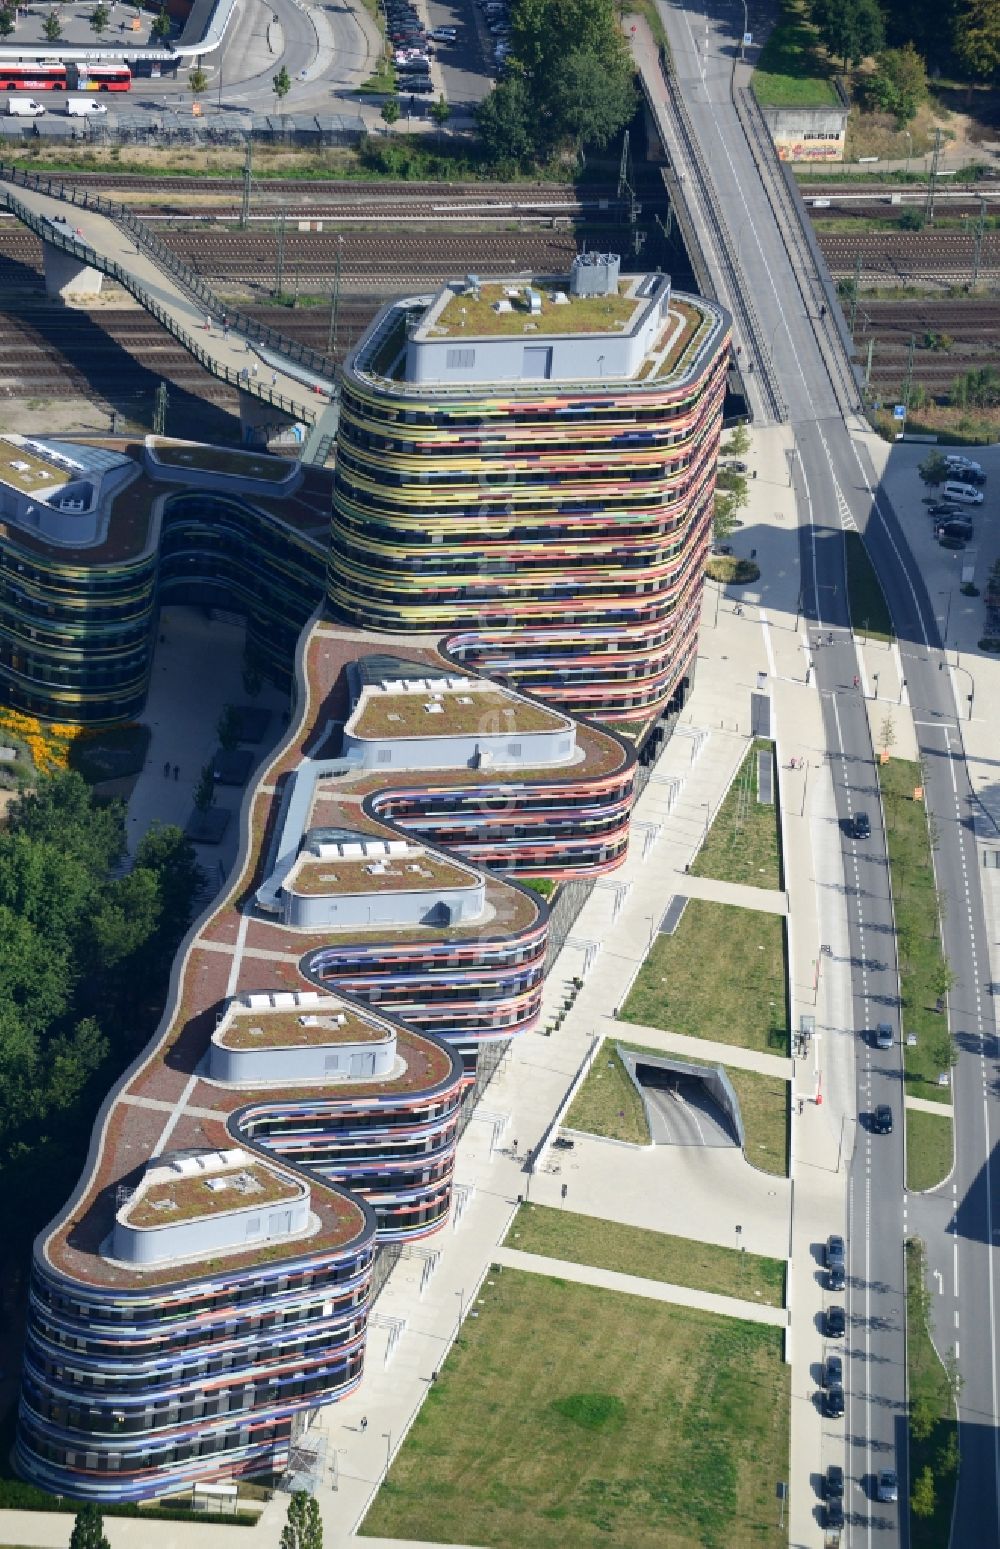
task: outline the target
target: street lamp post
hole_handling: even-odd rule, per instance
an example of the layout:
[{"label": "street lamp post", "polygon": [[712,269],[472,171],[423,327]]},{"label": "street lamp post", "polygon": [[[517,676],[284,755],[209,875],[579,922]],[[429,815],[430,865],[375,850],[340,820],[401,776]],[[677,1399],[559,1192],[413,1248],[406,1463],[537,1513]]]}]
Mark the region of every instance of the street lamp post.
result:
[{"label": "street lamp post", "polygon": [[879,696],[878,688],[879,682],[879,672],[873,672],[874,695],[874,699],[877,700]]},{"label": "street lamp post", "polygon": [[382,1434],[387,1443],[386,1452],[386,1462],[385,1471],[387,1477],[391,1463],[391,1431]]},{"label": "street lamp post", "polygon": [[909,164],[912,153],[912,135],[908,129],[903,129],[908,141],[908,149],[905,162],[904,173],[908,174],[909,168]]},{"label": "street lamp post", "polygon": [[950,624],[950,614],[952,602],[953,589],[939,589],[939,595],[943,595],[947,596],[945,627],[944,631],[943,644],[946,649],[947,645],[947,640]]}]

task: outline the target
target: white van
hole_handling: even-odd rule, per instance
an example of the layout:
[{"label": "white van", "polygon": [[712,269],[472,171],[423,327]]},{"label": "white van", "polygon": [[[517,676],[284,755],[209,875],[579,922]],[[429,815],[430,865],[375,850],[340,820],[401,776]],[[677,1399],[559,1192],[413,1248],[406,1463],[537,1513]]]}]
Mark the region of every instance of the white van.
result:
[{"label": "white van", "polygon": [[106,114],[108,109],[106,105],[88,98],[76,99],[67,99],[66,110],[68,116],[85,116]]},{"label": "white van", "polygon": [[45,107],[32,98],[23,96],[11,96],[8,100],[8,115],[13,116],[29,116],[34,117],[41,116],[45,111]]},{"label": "white van", "polygon": [[984,497],[983,492],[971,485],[955,481],[946,481],[942,487],[942,494],[945,499],[970,504],[978,504],[983,503]]}]

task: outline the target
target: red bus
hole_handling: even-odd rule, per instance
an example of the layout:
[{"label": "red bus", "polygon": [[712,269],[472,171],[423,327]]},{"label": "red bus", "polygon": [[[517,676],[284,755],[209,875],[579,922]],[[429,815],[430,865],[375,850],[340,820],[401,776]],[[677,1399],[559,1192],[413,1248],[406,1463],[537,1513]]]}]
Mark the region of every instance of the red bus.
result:
[{"label": "red bus", "polygon": [[0,64],[0,91],[35,92],[48,90],[64,91],[68,88],[67,69],[64,63],[36,63],[29,60]]},{"label": "red bus", "polygon": [[129,91],[132,81],[131,69],[125,64],[78,64],[76,68],[76,89],[84,91]]}]

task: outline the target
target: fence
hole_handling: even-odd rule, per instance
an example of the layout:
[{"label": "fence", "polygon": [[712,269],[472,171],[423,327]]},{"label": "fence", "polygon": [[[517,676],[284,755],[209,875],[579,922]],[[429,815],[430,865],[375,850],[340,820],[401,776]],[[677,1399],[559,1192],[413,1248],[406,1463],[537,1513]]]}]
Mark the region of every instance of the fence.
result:
[{"label": "fence", "polygon": [[[0,163],[0,179],[102,214],[131,235],[138,246],[221,326],[224,318],[231,332],[268,347],[284,358],[302,365],[319,378],[332,384],[336,375],[333,359],[233,309],[218,298],[207,283],[168,247],[150,227],[126,208],[85,188],[69,185],[37,173]],[[18,200],[15,214],[47,241],[53,242],[52,229],[48,223],[43,225]],[[139,302],[152,311],[152,304],[139,294],[134,284],[122,281]],[[93,265],[111,273],[105,262]],[[8,201],[14,206],[12,196],[8,194]]]}]

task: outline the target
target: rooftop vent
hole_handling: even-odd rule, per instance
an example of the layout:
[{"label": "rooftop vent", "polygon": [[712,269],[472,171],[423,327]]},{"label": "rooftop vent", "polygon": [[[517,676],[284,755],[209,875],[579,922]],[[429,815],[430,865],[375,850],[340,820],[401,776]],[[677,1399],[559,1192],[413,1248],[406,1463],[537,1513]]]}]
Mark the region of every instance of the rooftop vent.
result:
[{"label": "rooftop vent", "polygon": [[617,294],[620,269],[620,255],[606,253],[586,253],[577,255],[572,264],[570,278],[570,291],[573,296],[596,296]]}]

